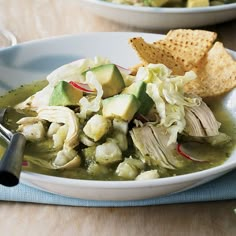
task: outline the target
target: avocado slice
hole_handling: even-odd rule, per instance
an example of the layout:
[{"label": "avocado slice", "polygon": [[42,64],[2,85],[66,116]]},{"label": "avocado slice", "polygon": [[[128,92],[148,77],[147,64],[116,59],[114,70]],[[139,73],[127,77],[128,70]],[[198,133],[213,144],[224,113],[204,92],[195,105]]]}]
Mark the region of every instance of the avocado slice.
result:
[{"label": "avocado slice", "polygon": [[104,117],[111,118],[120,118],[126,121],[128,121],[132,120],[135,114],[138,110],[140,106],[140,103],[138,99],[132,94],[120,94],[109,98],[104,99],[103,102],[103,106],[102,113]]},{"label": "avocado slice", "polygon": [[119,70],[115,64],[105,64],[90,69],[86,71],[83,73],[84,75],[89,71],[93,72],[95,75],[97,79],[102,86],[103,90],[103,98],[105,98],[110,97],[119,93],[120,93],[125,86],[125,83],[122,75]]},{"label": "avocado slice", "polygon": [[78,105],[79,100],[82,98],[83,94],[83,92],[78,89],[74,88],[72,85],[65,81],[61,81],[55,86],[49,101],[49,106],[67,106]]},{"label": "avocado slice", "polygon": [[135,95],[140,102],[140,107],[138,111],[138,113],[145,115],[149,112],[154,104],[153,100],[152,100],[146,92],[146,89],[147,85],[145,82],[141,81],[139,81],[132,83],[130,86],[125,88],[122,92],[122,94],[131,94]]}]

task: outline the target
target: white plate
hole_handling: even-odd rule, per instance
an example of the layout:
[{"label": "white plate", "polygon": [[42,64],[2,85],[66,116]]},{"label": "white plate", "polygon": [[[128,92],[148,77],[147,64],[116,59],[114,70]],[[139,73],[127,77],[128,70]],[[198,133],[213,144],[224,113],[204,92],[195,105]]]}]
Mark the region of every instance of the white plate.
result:
[{"label": "white plate", "polygon": [[216,24],[231,20],[236,18],[236,3],[217,6],[208,7],[190,8],[169,8],[147,7],[132,6],[112,3],[106,2],[99,0],[80,0],[80,3],[99,16],[104,17],[110,20],[124,24],[144,29],[165,29],[189,27],[193,28],[208,25]]},{"label": "white plate", "polygon": [[[50,72],[56,68],[64,64],[80,58],[99,56],[98,55],[110,58],[113,62],[125,67],[133,65],[139,62],[135,52],[128,43],[128,39],[132,37],[142,36],[146,41],[151,42],[163,37],[160,35],[136,33],[92,33],[56,38],[20,44],[6,49],[0,50],[0,94],[4,94],[8,90],[15,88],[27,83],[44,78]],[[34,187],[50,192],[62,195],[78,198],[100,200],[134,200],[154,197],[185,190],[206,182],[226,173],[236,167],[236,149],[232,156],[223,165],[210,169],[195,173],[180,176],[164,178],[160,179],[143,181],[97,181],[69,179],[49,176],[27,172],[22,172],[21,177],[21,182]],[[225,98],[225,108],[229,110],[236,119],[236,89]],[[236,57],[236,52],[231,53]]]}]

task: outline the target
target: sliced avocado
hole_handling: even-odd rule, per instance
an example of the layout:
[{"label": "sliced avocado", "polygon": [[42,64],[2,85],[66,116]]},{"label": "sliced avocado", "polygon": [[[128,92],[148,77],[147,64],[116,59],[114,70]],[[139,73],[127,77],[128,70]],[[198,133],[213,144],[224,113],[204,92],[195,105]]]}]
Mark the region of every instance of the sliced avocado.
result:
[{"label": "sliced avocado", "polygon": [[153,100],[152,100],[146,92],[147,83],[146,85],[146,83],[142,81],[132,83],[129,87],[126,87],[122,92],[122,94],[131,94],[135,95],[140,102],[140,107],[138,111],[138,113],[145,115],[149,112],[154,104]]},{"label": "sliced avocado", "polygon": [[102,113],[104,117],[111,118],[120,118],[126,121],[130,121],[138,110],[140,106],[140,102],[139,101],[134,95],[130,94],[121,94],[108,98],[104,99],[103,102],[103,106]]},{"label": "sliced avocado", "polygon": [[103,98],[105,98],[110,97],[119,93],[120,93],[125,86],[124,80],[119,70],[115,64],[105,64],[90,69],[84,72],[83,74],[85,74],[89,71],[92,71],[95,75],[97,79],[102,86],[103,90]]},{"label": "sliced avocado", "polygon": [[78,105],[79,100],[82,98],[83,94],[83,92],[78,89],[74,88],[72,85],[65,81],[61,81],[55,86],[49,101],[49,105],[52,106],[67,106]]}]

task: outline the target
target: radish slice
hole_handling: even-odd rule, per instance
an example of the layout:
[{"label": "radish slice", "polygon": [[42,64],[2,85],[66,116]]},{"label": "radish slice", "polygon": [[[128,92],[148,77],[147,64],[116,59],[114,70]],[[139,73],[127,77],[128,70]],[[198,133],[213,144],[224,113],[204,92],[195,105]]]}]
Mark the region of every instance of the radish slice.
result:
[{"label": "radish slice", "polygon": [[95,90],[93,90],[86,84],[81,83],[72,81],[70,81],[69,84],[70,84],[74,87],[86,93],[95,93]]},{"label": "radish slice", "polygon": [[116,64],[117,67],[122,74],[129,75],[131,74],[131,70],[128,69],[123,67]]},{"label": "radish slice", "polygon": [[145,123],[149,121],[145,116],[141,114],[137,114],[135,118],[138,120],[139,120],[143,123]]},{"label": "radish slice", "polygon": [[207,162],[207,160],[203,160],[197,159],[189,155],[185,152],[183,150],[183,144],[177,144],[177,152],[184,157],[190,160],[198,162]]},{"label": "radish slice", "polygon": [[22,166],[28,166],[28,162],[27,161],[23,161],[22,164]]}]

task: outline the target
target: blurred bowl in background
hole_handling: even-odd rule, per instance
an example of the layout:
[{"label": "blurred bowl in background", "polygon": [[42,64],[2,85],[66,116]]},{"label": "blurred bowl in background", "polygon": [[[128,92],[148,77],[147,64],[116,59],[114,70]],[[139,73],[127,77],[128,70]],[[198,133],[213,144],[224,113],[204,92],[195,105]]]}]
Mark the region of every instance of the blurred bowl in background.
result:
[{"label": "blurred bowl in background", "polygon": [[236,19],[236,3],[222,5],[216,6],[205,7],[185,8],[175,8],[153,7],[146,7],[126,5],[107,2],[100,0],[80,0],[79,2],[86,8],[90,11],[97,15],[108,19],[116,22],[139,28],[152,30],[157,29],[186,28],[188,27],[191,28],[221,23],[231,20]]}]

